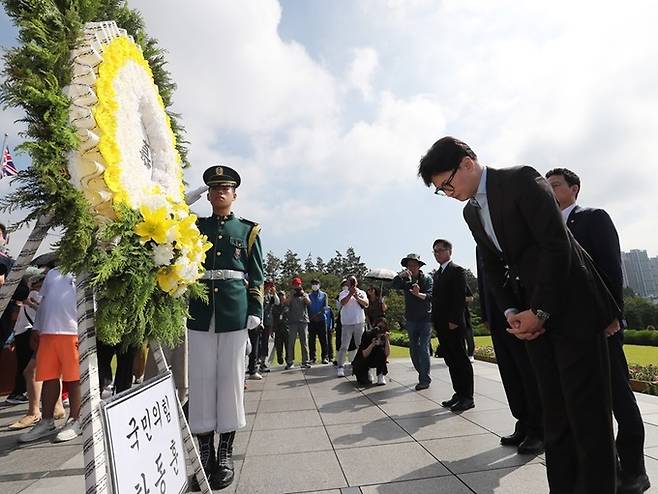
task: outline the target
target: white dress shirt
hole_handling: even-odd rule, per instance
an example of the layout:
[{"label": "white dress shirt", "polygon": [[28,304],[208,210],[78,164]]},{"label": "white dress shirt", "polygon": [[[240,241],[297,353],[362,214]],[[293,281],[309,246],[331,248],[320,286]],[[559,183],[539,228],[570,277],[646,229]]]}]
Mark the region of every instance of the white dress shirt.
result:
[{"label": "white dress shirt", "polygon": [[487,183],[487,167],[483,167],[483,170],[478,188],[474,198],[479,206],[478,210],[485,232],[499,252],[503,252],[494,230],[488,205],[486,185]]}]

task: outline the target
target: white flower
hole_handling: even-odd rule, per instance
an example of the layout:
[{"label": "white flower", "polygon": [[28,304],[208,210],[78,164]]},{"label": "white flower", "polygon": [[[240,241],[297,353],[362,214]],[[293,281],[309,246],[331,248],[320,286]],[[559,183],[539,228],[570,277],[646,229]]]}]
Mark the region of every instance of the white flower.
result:
[{"label": "white flower", "polygon": [[189,283],[194,282],[198,277],[198,266],[190,261],[186,256],[182,256],[177,259],[175,264],[177,267],[178,273],[181,279]]},{"label": "white flower", "polygon": [[177,289],[171,294],[172,297],[177,298],[183,295],[187,290],[187,285],[179,285]]},{"label": "white flower", "polygon": [[173,245],[169,244],[164,244],[160,245],[153,246],[153,258],[156,266],[160,266],[169,265],[171,260],[174,256],[174,252]]},{"label": "white flower", "polygon": [[140,206],[145,206],[154,211],[161,208],[165,208],[170,214],[172,209],[171,205],[164,195],[158,195],[150,193],[144,191],[141,197],[141,202]]}]

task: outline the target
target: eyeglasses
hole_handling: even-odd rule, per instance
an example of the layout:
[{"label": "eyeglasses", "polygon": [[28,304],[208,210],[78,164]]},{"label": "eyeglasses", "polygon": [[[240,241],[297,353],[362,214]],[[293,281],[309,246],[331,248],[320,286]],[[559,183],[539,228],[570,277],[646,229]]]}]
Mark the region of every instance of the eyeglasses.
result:
[{"label": "eyeglasses", "polygon": [[459,169],[459,165],[458,167],[454,169],[449,177],[440,185],[436,187],[435,194],[445,196],[455,191],[454,187],[451,185],[454,178]]}]

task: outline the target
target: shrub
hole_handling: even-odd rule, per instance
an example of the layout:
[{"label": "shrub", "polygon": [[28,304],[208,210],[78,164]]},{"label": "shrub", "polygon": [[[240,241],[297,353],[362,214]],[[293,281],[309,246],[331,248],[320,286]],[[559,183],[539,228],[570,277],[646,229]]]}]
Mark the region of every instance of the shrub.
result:
[{"label": "shrub", "polygon": [[496,358],[495,352],[493,347],[491,346],[484,346],[482,347],[476,347],[474,352],[474,356],[477,358],[491,359],[495,360]]},{"label": "shrub", "polygon": [[624,343],[629,344],[648,346],[658,346],[658,331],[648,329],[644,330],[629,330],[624,330]]},{"label": "shrub", "polygon": [[629,371],[631,379],[642,381],[654,382],[658,382],[658,366],[651,364],[642,366],[634,364],[629,367]]}]

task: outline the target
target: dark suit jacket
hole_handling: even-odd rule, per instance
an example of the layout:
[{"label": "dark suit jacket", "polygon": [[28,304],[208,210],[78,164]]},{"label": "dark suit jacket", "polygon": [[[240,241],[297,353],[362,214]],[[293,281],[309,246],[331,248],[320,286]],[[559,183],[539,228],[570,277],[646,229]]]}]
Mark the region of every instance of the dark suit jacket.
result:
[{"label": "dark suit jacket", "polygon": [[623,310],[623,277],[621,263],[621,254],[618,233],[609,215],[602,209],[576,207],[571,212],[567,220],[567,226],[577,241],[592,258],[598,270],[616,301],[619,308]]},{"label": "dark suit jacket", "polygon": [[488,169],[486,189],[489,209],[494,230],[503,252],[498,251],[485,232],[477,208],[469,202],[464,209],[464,216],[482,255],[483,265],[487,281],[501,310],[512,308],[523,310],[530,308],[544,310],[551,316],[545,327],[550,330],[567,331],[574,336],[579,331],[601,331],[621,313],[590,259],[566,228],[556,201],[546,180],[534,168],[523,166],[504,169]]},{"label": "dark suit jacket", "polygon": [[448,323],[451,322],[458,325],[462,329],[466,329],[465,310],[466,306],[465,302],[466,282],[465,269],[451,261],[440,275],[438,271],[434,275],[434,279],[432,293],[432,321],[436,330],[448,330]]},{"label": "dark suit jacket", "polygon": [[481,320],[484,322],[490,322],[494,320],[494,311],[498,310],[493,299],[493,295],[490,290],[485,280],[485,276],[482,256],[480,253],[480,248],[476,246],[476,273],[477,277],[480,312]]}]

